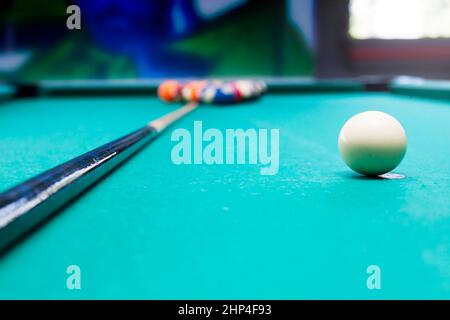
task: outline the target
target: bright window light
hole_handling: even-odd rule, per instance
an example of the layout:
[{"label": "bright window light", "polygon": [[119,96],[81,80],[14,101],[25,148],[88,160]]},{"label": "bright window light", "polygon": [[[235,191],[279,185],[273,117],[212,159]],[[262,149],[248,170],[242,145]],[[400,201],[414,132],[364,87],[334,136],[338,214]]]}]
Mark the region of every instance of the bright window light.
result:
[{"label": "bright window light", "polygon": [[409,39],[432,38],[450,38],[450,0],[350,0],[350,27],[349,32],[352,37],[358,39],[368,39],[372,38],[387,39]]}]

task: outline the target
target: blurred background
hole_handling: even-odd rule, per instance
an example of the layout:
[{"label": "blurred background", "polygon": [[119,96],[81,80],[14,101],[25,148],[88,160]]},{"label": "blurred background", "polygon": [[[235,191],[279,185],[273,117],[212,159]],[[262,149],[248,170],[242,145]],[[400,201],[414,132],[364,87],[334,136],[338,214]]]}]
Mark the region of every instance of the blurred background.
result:
[{"label": "blurred background", "polygon": [[[234,76],[307,77],[331,78],[342,77],[408,75],[432,78],[450,78],[450,0],[164,0],[0,0],[0,80],[29,81],[48,79],[101,79]],[[66,27],[67,7],[76,3],[81,9],[81,30],[70,30]]]}]

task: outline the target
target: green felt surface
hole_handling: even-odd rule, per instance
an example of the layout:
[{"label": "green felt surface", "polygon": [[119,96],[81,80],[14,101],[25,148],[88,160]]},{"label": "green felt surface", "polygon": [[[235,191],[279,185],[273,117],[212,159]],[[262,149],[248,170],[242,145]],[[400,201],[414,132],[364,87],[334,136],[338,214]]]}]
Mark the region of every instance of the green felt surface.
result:
[{"label": "green felt surface", "polygon": [[[183,119],[90,191],[0,258],[0,298],[171,298],[176,299],[217,298],[288,299],[311,298],[450,298],[450,160],[450,105],[447,101],[416,99],[385,93],[358,93],[268,95],[259,101],[226,108],[204,107]],[[165,105],[153,97],[65,97],[16,100],[0,104],[0,189],[5,189],[68,159],[120,136],[175,107]],[[202,120],[204,128],[280,128],[280,170],[276,176],[262,176],[254,165],[174,165],[171,161],[170,131],[181,127],[191,129],[194,120]],[[354,114],[366,110],[387,111],[401,121],[408,135],[408,151],[402,163],[395,171],[406,175],[403,180],[372,180],[353,174],[340,159],[337,148],[337,135],[343,123]],[[80,265],[82,273],[82,290],[66,290],[66,267],[73,264]],[[366,268],[374,263],[382,268],[381,290],[368,290]]]}]

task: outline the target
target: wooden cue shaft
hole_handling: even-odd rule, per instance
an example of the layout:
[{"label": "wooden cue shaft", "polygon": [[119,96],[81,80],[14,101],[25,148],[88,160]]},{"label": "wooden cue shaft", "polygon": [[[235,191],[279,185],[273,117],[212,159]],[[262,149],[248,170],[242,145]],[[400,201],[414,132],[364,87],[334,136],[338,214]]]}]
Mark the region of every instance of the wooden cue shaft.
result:
[{"label": "wooden cue shaft", "polygon": [[171,124],[198,107],[198,103],[190,103],[162,117],[150,122],[145,126],[129,134],[86,153],[36,176],[0,194],[0,252],[2,252],[48,217],[53,213],[68,203],[105,175],[134,154],[149,142],[156,138],[158,134]]}]

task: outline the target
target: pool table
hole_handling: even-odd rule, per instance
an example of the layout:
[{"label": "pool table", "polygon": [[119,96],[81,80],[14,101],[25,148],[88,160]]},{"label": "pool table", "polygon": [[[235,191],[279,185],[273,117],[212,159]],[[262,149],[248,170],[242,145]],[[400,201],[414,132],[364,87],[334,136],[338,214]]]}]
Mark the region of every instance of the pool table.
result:
[{"label": "pool table", "polygon": [[[416,299],[450,299],[450,86],[417,81],[412,83],[392,82],[388,91],[371,91],[357,81],[268,81],[268,92],[256,101],[220,107],[205,105],[178,121],[143,149],[0,256],[0,299]],[[156,97],[155,82],[44,82],[35,86],[2,86],[0,92],[0,192],[31,177],[136,129],[147,122],[181,106],[162,102]],[[179,127],[191,130],[195,120],[202,120],[204,128],[280,129],[279,170],[276,175],[261,175],[256,165],[175,165],[171,159],[171,132]],[[367,110],[387,111],[402,123],[407,133],[408,149],[405,158],[395,172],[406,176],[402,179],[378,179],[361,176],[351,171],[340,158],[337,146],[338,133],[345,121],[355,114]],[[70,265],[80,266],[81,274],[81,290],[69,290],[66,285]],[[380,289],[369,289],[370,266],[379,266]]]}]

